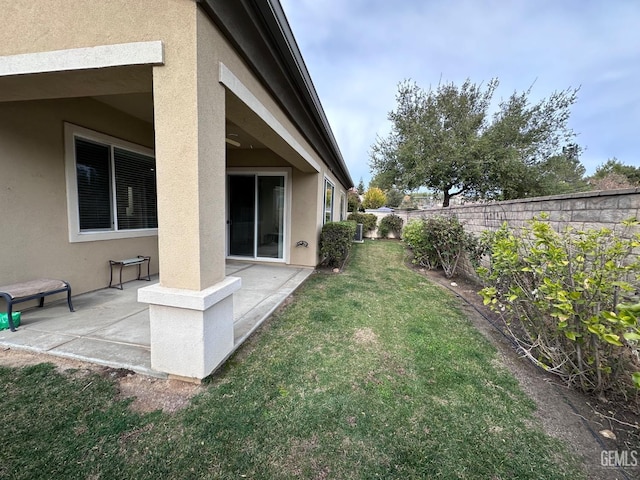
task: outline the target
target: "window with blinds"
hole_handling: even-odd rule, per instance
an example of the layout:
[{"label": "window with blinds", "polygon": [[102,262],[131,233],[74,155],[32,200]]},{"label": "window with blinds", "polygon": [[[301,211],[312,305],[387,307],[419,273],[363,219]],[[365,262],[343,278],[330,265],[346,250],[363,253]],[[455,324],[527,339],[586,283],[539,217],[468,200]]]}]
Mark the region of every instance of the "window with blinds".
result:
[{"label": "window with blinds", "polygon": [[157,228],[156,186],[155,171],[155,158],[118,148],[114,148],[115,181],[117,214],[117,229],[134,229]]},{"label": "window with blinds", "polygon": [[81,230],[110,230],[112,226],[112,221],[110,201],[111,196],[110,185],[110,147],[82,139],[76,138],[75,142],[79,219]]},{"label": "window with blinds", "polygon": [[155,161],[153,157],[111,145],[75,136],[75,152],[79,221],[80,231],[110,231],[148,229],[157,229],[157,215]]}]

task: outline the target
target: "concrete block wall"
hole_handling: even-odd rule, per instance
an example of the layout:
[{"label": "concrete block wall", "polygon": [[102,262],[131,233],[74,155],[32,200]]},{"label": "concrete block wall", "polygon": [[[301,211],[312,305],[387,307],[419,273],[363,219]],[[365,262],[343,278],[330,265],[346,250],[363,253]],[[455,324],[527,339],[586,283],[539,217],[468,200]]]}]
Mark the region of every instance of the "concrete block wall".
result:
[{"label": "concrete block wall", "polygon": [[470,232],[479,233],[485,230],[495,230],[505,222],[512,228],[523,226],[534,217],[544,212],[548,214],[552,226],[558,231],[570,226],[576,229],[604,228],[620,229],[622,220],[640,217],[640,188],[587,192],[581,193],[477,204],[459,205],[419,212],[409,212],[410,216],[448,213],[455,214]]},{"label": "concrete block wall", "polygon": [[[552,227],[559,232],[569,226],[579,230],[607,228],[613,230],[623,232],[622,221],[631,218],[640,218],[640,188],[615,190],[598,191],[496,202],[477,203],[413,211],[396,210],[394,213],[402,218],[405,224],[413,218],[432,215],[453,214],[464,224],[465,230],[477,235],[486,230],[497,230],[505,221],[512,229],[523,226],[534,217],[544,212],[548,214]],[[469,262],[464,260],[459,267],[461,273],[474,279],[475,273]],[[640,232],[639,228],[635,227],[627,231],[629,235]]]}]

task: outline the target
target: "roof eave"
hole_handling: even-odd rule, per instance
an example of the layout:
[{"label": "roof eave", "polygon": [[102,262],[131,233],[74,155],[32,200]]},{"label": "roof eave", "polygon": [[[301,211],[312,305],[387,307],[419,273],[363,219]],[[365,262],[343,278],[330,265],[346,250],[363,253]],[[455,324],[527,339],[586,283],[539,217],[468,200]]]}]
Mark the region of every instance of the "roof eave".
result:
[{"label": "roof eave", "polygon": [[285,112],[344,186],[348,188],[354,184],[346,166],[314,86],[281,5],[278,0],[196,0],[205,12],[224,34]]}]

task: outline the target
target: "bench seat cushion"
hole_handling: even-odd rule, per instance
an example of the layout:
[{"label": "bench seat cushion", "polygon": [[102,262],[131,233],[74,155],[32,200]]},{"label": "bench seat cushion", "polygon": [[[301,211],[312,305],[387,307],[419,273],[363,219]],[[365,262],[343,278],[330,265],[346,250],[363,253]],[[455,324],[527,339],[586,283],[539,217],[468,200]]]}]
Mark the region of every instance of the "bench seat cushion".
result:
[{"label": "bench seat cushion", "polygon": [[0,286],[0,292],[6,293],[13,299],[34,295],[45,292],[63,289],[67,287],[66,283],[60,280],[42,278],[34,280],[5,286]]},{"label": "bench seat cushion", "polygon": [[144,263],[147,259],[139,257],[137,258],[132,258],[123,260],[115,261],[115,263],[120,263],[124,265],[127,265],[140,264]]}]

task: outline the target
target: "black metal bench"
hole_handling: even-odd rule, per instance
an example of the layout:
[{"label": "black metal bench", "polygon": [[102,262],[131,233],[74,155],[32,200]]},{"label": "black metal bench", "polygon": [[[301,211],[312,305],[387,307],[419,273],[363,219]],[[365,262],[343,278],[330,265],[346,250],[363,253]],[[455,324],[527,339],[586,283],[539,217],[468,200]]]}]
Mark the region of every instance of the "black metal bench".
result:
[{"label": "black metal bench", "polygon": [[61,280],[43,278],[34,280],[5,286],[0,286],[0,297],[3,297],[7,303],[7,311],[9,327],[12,332],[16,331],[12,316],[14,304],[25,302],[31,300],[40,299],[39,308],[43,307],[45,296],[66,292],[67,294],[67,301],[70,311],[73,312],[74,310],[71,300],[71,288],[68,282]]},{"label": "black metal bench", "polygon": [[[109,260],[110,268],[110,277],[109,288],[118,288],[123,291],[122,280],[122,271],[124,267],[137,265],[138,270],[137,280],[145,280],[150,281],[150,256],[143,256],[139,255],[139,256],[132,258],[121,260]],[[119,266],[119,284],[113,285],[113,266]],[[146,278],[141,278],[141,266],[146,263],[147,271]]]}]

